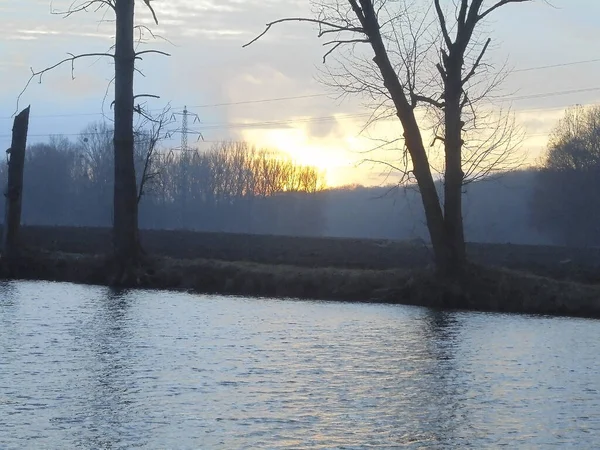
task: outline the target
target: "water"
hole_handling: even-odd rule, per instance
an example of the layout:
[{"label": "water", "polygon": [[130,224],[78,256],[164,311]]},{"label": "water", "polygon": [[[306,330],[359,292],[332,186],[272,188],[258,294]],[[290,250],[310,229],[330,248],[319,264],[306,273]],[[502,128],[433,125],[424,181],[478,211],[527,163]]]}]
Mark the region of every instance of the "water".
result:
[{"label": "water", "polygon": [[120,294],[105,288],[46,283],[12,282],[0,284],[0,448],[118,449],[123,448],[215,449],[262,448],[498,448],[595,447],[600,438],[599,321],[471,313],[442,313],[414,307],[273,300],[254,300],[157,292],[135,291]]}]

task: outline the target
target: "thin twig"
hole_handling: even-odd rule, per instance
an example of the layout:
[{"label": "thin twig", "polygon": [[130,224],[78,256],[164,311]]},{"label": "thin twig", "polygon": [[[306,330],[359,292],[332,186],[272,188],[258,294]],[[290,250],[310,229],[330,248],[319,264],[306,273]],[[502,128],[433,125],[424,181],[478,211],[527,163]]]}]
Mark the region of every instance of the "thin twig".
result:
[{"label": "thin twig", "polygon": [[157,50],[143,50],[145,51],[136,52],[135,54],[135,58],[140,60],[142,59],[140,56],[140,55],[152,53],[155,54],[157,54],[169,57],[172,55],[168,53],[163,51]]},{"label": "thin twig", "polygon": [[[265,35],[271,28],[274,25],[287,22],[306,22],[318,24],[329,28],[329,30],[336,31],[345,31],[357,33],[364,33],[363,27],[357,27],[343,26],[330,22],[316,19],[297,17],[293,18],[289,18],[279,19],[272,22],[267,23],[264,31],[247,43],[241,46],[245,48],[257,41]],[[321,30],[318,36],[321,37],[324,33],[329,32]]]},{"label": "thin twig", "polygon": [[74,64],[75,60],[87,57],[109,57],[114,59],[114,55],[109,53],[88,53],[76,55],[69,53],[70,57],[64,59],[53,65],[47,67],[37,72],[30,68],[31,72],[31,75],[27,82],[25,86],[19,94],[17,98],[17,105],[15,113],[18,111],[20,98],[21,98],[34,78],[39,77],[38,83],[41,84],[43,75],[47,72],[52,70],[68,62],[72,63],[71,64],[71,76],[74,80]]},{"label": "thin twig", "polygon": [[157,25],[158,25],[158,21],[157,16],[153,8],[150,3],[152,1],[150,0],[144,0],[144,2],[148,8],[151,12],[154,20]]}]

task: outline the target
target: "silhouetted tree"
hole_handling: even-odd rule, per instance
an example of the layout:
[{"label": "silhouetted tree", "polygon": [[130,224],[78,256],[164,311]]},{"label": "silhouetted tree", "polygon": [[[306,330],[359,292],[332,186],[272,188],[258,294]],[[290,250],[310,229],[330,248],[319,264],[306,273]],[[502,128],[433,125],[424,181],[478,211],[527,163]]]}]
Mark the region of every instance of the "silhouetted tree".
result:
[{"label": "silhouetted tree", "polygon": [[[47,217],[55,217],[55,225],[67,225],[72,218],[71,209],[73,205],[69,201],[73,199],[76,186],[72,181],[75,163],[77,156],[73,144],[64,138],[53,137],[48,144],[36,144],[29,147],[26,156],[24,179],[24,198],[25,218],[37,223]],[[35,203],[29,201],[35,197]]]},{"label": "silhouetted tree", "polygon": [[[314,195],[324,188],[324,174],[312,167],[298,165],[290,158],[278,152],[256,149],[244,142],[223,142],[206,151],[168,152],[155,146],[159,122],[146,123],[148,128],[135,128],[134,159],[137,167],[147,167],[145,184],[141,186],[144,171],[138,171],[138,182],[144,195],[140,196],[141,225],[150,228],[182,228],[221,231],[287,234],[318,235],[323,232],[322,202]],[[114,173],[113,129],[107,123],[99,122],[88,125],[75,143],[61,136],[53,136],[48,143],[30,145],[26,164],[23,219],[26,224],[53,225],[110,226],[112,209],[111,189]],[[0,183],[6,179],[6,161],[0,163]],[[270,186],[266,195],[258,186]],[[155,145],[149,158],[148,144]],[[264,172],[263,167],[272,167]]]},{"label": "silhouetted tree", "polygon": [[[88,53],[73,55],[51,66],[37,72],[33,71],[24,91],[34,78],[39,77],[40,81],[45,73],[65,63],[70,63],[72,67],[77,59],[88,57],[110,57],[114,62],[114,120],[113,147],[114,151],[113,244],[116,272],[116,282],[125,282],[134,278],[132,271],[138,264],[141,253],[138,231],[138,195],[134,159],[134,112],[144,114],[141,107],[135,104],[136,99],[142,97],[158,97],[154,95],[144,94],[134,95],[133,83],[136,60],[149,53],[167,54],[157,50],[135,51],[134,46],[134,12],[135,0],[75,0],[67,11],[54,13],[68,17],[76,13],[91,10],[97,11],[107,8],[115,13],[115,38],[114,53]],[[159,22],[149,0],[143,1],[151,12],[155,22]],[[142,31],[148,27],[137,27]]]},{"label": "silhouetted tree", "polygon": [[[309,166],[298,165],[291,158],[274,151],[256,149],[246,143],[225,142],[203,151],[177,152],[158,148],[153,155],[152,173],[156,174],[146,185],[139,204],[141,228],[165,229],[186,228],[193,230],[266,234],[417,240],[421,246],[428,236],[423,209],[417,190],[397,190],[387,195],[389,187],[351,186],[325,189],[323,173]],[[30,145],[25,170],[25,186],[23,202],[23,222],[28,225],[91,226],[109,227],[112,222],[113,146],[111,125],[99,122],[88,126],[77,140],[70,141],[64,137],[53,137],[47,142]],[[531,226],[528,211],[535,173],[517,171],[496,181],[476,183],[466,187],[465,204],[465,232],[468,241],[542,244],[550,241]],[[135,160],[138,167],[143,165],[146,155],[146,136],[151,136],[152,129],[141,130],[136,128]],[[0,184],[6,181],[6,161],[0,161]],[[274,165],[277,170],[263,168],[273,156],[279,159]],[[264,186],[280,186],[268,195],[264,195]],[[185,214],[181,214],[184,195],[187,200]],[[318,181],[298,183],[299,177]],[[187,182],[183,184],[181,174],[186,170]],[[262,179],[265,174],[274,178],[270,181]],[[238,177],[235,182],[227,181],[230,176]],[[4,199],[0,195],[0,208]]]},{"label": "silhouetted tree", "polygon": [[[501,144],[508,142],[509,150],[514,147],[510,125],[499,137],[492,131],[481,139],[480,151],[468,155],[465,143],[469,121],[472,130],[478,127],[473,123],[477,117],[476,101],[485,96],[498,80],[494,78],[487,84],[482,80],[475,81],[476,75],[484,70],[483,59],[491,41],[478,42],[475,36],[480,24],[497,9],[510,3],[519,3],[531,0],[498,0],[484,5],[484,0],[462,0],[448,3],[449,11],[445,11],[439,0],[433,0],[418,20],[414,17],[419,6],[413,2],[377,0],[326,0],[313,2],[317,13],[317,18],[284,18],[267,24],[265,31],[246,45],[253,43],[278,23],[300,21],[318,25],[319,37],[330,38],[324,44],[330,47],[323,59],[340,47],[349,48],[347,64],[341,63],[342,76],[334,77],[333,85],[347,94],[362,94],[376,103],[374,114],[376,118],[397,116],[403,128],[403,139],[412,167],[405,170],[405,174],[414,175],[420,191],[437,268],[440,274],[452,278],[460,276],[466,263],[466,256],[462,209],[462,188],[469,174],[477,176],[482,169],[471,170],[482,165],[484,155],[488,165],[500,161],[493,155],[502,155],[506,149]],[[433,126],[437,141],[442,142],[444,174],[443,202],[438,195],[430,159],[422,134],[428,126],[417,113],[418,106],[423,106],[441,121]],[[373,57],[367,57],[357,49],[359,43],[369,44]],[[477,87],[483,82],[485,88]]]},{"label": "silhouetted tree", "polygon": [[532,207],[533,222],[539,230],[546,232],[558,241],[568,245],[584,246],[593,245],[600,245],[600,107],[596,106],[587,108],[579,106],[567,110],[563,119],[557,124],[551,136],[543,166],[536,174],[536,187]]}]

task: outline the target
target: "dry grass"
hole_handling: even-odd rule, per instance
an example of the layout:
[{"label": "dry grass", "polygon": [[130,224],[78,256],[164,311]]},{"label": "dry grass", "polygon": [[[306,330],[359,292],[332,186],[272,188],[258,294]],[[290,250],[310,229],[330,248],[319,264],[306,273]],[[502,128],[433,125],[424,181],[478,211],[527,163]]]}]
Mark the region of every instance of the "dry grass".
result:
[{"label": "dry grass", "polygon": [[[585,285],[572,282],[560,281],[510,270],[472,266],[462,283],[442,283],[430,269],[415,269],[361,270],[337,268],[312,268],[287,265],[270,265],[243,261],[235,262],[203,259],[183,260],[164,257],[157,257],[148,260],[138,272],[136,287],[183,290],[195,292],[250,296],[411,304],[433,307],[575,316],[600,317],[600,286]],[[2,273],[3,277],[52,280],[94,284],[109,284],[111,271],[108,259],[100,256],[54,252],[25,254],[12,274]]]},{"label": "dry grass", "polygon": [[600,317],[600,286],[590,285],[568,281],[563,281],[502,268],[493,268],[475,267],[469,277],[469,286],[472,292],[466,307],[483,303],[491,310],[500,311],[513,311],[535,313]]},{"label": "dry grass", "polygon": [[[205,259],[235,262],[244,261],[272,265],[286,265],[302,267],[334,267],[348,269],[382,270],[393,269],[425,269],[431,261],[431,250],[420,243],[388,240],[296,237],[235,234],[171,230],[141,230],[142,243],[148,254],[179,259]],[[600,282],[600,249],[583,249],[559,247],[500,244],[468,244],[469,257],[474,263],[489,266],[505,267],[558,279],[567,279],[591,283]],[[111,244],[110,229],[104,228],[50,227],[24,227],[22,231],[23,243],[35,249],[41,249],[52,252],[59,251],[71,253],[96,254],[104,252]]]}]

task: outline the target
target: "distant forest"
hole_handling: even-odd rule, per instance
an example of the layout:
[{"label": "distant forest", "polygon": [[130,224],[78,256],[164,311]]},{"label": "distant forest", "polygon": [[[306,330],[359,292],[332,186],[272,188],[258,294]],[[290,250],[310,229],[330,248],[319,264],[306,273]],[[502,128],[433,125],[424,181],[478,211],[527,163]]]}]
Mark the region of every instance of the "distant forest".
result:
[{"label": "distant forest", "polygon": [[[254,149],[246,143],[222,143],[205,152],[156,151],[148,157],[146,136],[141,132],[136,143],[136,164],[139,184],[144,180],[140,204],[140,227],[150,229],[181,229],[246,233],[365,238],[426,240],[428,235],[420,198],[415,188],[368,187],[354,186],[329,189],[324,184],[324,175],[314,168],[300,165],[280,153]],[[60,137],[52,137],[48,143],[31,145],[27,151],[24,180],[23,223],[30,225],[112,226],[113,170],[112,130],[101,124],[94,124],[76,142]],[[543,224],[548,220],[541,212],[540,206],[550,201],[539,191],[545,187],[539,183],[550,178],[548,171],[512,171],[499,177],[470,184],[464,190],[465,233],[468,241],[524,244],[599,245],[593,237],[571,238]],[[0,183],[6,184],[6,160],[0,163]],[[553,214],[560,216],[555,204]]]}]

